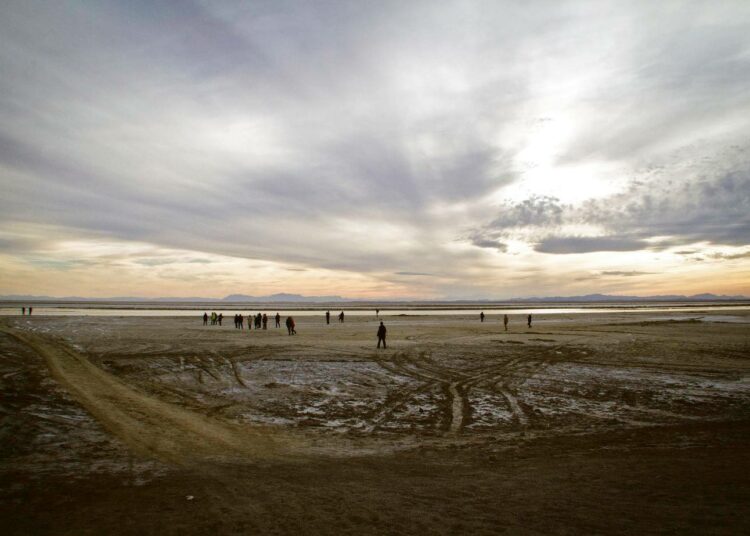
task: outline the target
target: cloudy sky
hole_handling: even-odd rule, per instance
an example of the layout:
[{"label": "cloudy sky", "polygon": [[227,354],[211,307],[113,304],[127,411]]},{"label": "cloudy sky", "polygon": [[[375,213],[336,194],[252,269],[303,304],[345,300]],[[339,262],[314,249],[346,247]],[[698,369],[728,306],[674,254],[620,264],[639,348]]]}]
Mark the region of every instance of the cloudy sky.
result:
[{"label": "cloudy sky", "polygon": [[551,2],[380,1],[376,2],[58,1],[8,0],[0,8],[0,294],[188,296],[290,292],[369,298],[503,298],[534,295],[698,293],[750,294],[750,2]]}]

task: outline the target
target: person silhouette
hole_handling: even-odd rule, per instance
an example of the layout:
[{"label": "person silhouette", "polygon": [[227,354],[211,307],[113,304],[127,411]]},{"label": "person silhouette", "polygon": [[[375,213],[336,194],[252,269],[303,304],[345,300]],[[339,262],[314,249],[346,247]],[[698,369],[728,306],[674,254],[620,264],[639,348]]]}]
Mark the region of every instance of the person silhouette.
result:
[{"label": "person silhouette", "polygon": [[288,335],[292,335],[296,334],[295,325],[294,319],[290,316],[286,318],[286,326],[288,331]]},{"label": "person silhouette", "polygon": [[277,311],[277,313],[275,316],[275,327],[278,328],[279,328],[281,324],[280,323],[281,317],[279,313]]},{"label": "person silhouette", "polygon": [[508,325],[509,319],[507,314],[504,314],[503,322],[505,331],[509,330],[508,329]]},{"label": "person silhouette", "polygon": [[480,322],[484,323],[485,316],[484,312],[480,312]]},{"label": "person silhouette", "polygon": [[377,334],[378,339],[377,348],[380,348],[381,341],[384,349],[387,348],[386,343],[386,336],[387,330],[382,321],[381,321],[378,329]]},{"label": "person silhouette", "polygon": [[340,323],[344,323],[344,313],[342,310],[339,315],[339,319]]},{"label": "person silhouette", "polygon": [[208,325],[208,316],[207,312],[204,312],[203,319],[203,324],[204,326]]},{"label": "person silhouette", "polygon": [[528,329],[532,327],[532,316],[530,313],[527,318]]},{"label": "person silhouette", "polygon": [[326,320],[326,324],[330,324],[330,311],[326,311],[325,316]]}]

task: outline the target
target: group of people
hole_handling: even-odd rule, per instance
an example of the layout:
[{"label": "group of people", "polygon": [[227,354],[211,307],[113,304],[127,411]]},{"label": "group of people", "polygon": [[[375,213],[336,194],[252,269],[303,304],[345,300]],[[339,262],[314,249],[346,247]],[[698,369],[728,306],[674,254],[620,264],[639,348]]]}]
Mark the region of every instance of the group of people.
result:
[{"label": "group of people", "polygon": [[[331,316],[330,311],[326,311],[325,315],[326,323],[326,324],[330,324],[330,318]],[[344,323],[345,316],[343,311],[342,310],[338,316],[339,320],[340,323]],[[379,312],[379,310],[376,310],[376,316]]]},{"label": "group of people", "polygon": [[[268,317],[266,313],[255,315],[247,315],[247,321],[248,329],[251,329],[251,318],[255,329],[267,329]],[[208,325],[209,319],[212,325],[222,325],[223,313],[212,312],[210,317],[206,311],[203,316],[203,325]],[[377,348],[380,348],[382,342],[383,348],[387,348],[386,341],[387,329],[381,320],[377,332]],[[296,335],[296,324],[292,316],[287,316],[285,323],[289,335]],[[244,329],[245,317],[240,313],[234,315],[235,329]],[[508,331],[509,318],[507,314],[503,314],[503,322],[505,331]],[[276,328],[280,327],[281,315],[277,312],[274,318]],[[528,329],[532,327],[532,315],[528,313],[527,320]],[[326,324],[330,324],[330,319],[331,315],[330,311],[326,311],[325,316]],[[344,323],[345,315],[343,310],[338,316],[340,323]],[[480,322],[484,322],[486,316],[483,310],[480,314]],[[379,317],[379,309],[376,309],[376,317]],[[31,308],[29,308],[29,314],[31,314]]]},{"label": "group of people", "polygon": [[[29,306],[31,307],[28,307],[28,315],[31,316],[33,311],[33,307]],[[26,307],[22,307],[22,316],[25,316],[26,314]]]},{"label": "group of people", "polygon": [[[247,321],[248,329],[252,329],[252,325],[257,329],[267,330],[268,318],[267,314],[257,313],[259,314],[253,316],[249,315],[247,317]],[[240,313],[234,315],[234,323],[236,329],[244,329],[245,317]],[[276,322],[276,328],[280,327],[280,315],[277,313],[275,318]]]},{"label": "group of people", "polygon": [[[267,330],[268,320],[268,315],[265,313],[254,315],[248,315],[246,317],[240,313],[234,314],[234,325],[236,329],[244,329],[246,319],[248,330],[253,328]],[[209,320],[211,325],[222,325],[223,313],[212,312],[210,315],[204,311],[203,320],[203,325],[209,325]],[[286,320],[286,325],[289,335],[296,335],[296,323],[290,315]],[[277,312],[274,318],[276,328],[281,327],[281,315]]]},{"label": "group of people", "polygon": [[[508,330],[509,318],[507,314],[504,314],[503,317],[504,330],[506,331]],[[528,313],[527,320],[527,324],[528,328],[532,328],[532,315]],[[480,322],[484,322],[485,316],[484,312],[480,312]]]},{"label": "group of people", "polygon": [[223,314],[221,313],[217,314],[216,312],[212,312],[210,316],[206,313],[204,313],[203,318],[203,325],[208,325],[210,320],[210,325],[217,325],[222,326]]}]

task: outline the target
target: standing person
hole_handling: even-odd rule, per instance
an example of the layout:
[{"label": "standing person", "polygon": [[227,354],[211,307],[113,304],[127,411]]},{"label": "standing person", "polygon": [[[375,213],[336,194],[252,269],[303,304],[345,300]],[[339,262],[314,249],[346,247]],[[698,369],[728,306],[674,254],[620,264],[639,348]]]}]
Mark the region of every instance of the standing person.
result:
[{"label": "standing person", "polygon": [[532,316],[530,313],[527,318],[528,329],[532,327]]},{"label": "standing person", "polygon": [[485,315],[483,311],[481,312],[480,313],[480,322],[484,323]]},{"label": "standing person", "polygon": [[211,325],[215,325],[217,321],[217,316],[216,312],[212,312],[211,317]]},{"label": "standing person", "polygon": [[29,316],[31,316],[32,315],[33,307],[30,306],[29,309]]},{"label": "standing person", "polygon": [[508,329],[508,325],[509,319],[507,314],[504,314],[503,322],[505,331],[509,330]]},{"label": "standing person", "polygon": [[234,315],[234,325],[235,329],[238,329],[238,316],[236,312]]},{"label": "standing person", "polygon": [[292,335],[296,335],[296,325],[295,320],[291,317],[290,316],[291,322],[291,331]]},{"label": "standing person", "polygon": [[262,324],[263,330],[267,330],[267,326],[268,320],[267,314],[264,313],[262,317]]},{"label": "standing person", "polygon": [[376,318],[379,318],[379,309],[376,309]]},{"label": "standing person", "polygon": [[342,310],[339,315],[339,319],[340,323],[344,323],[344,313]]},{"label": "standing person", "polygon": [[208,316],[207,312],[204,312],[203,319],[203,326],[208,325]]},{"label": "standing person", "polygon": [[25,316],[26,314],[26,307],[22,307],[22,316]]},{"label": "standing person", "polygon": [[280,323],[281,317],[279,313],[277,311],[277,313],[275,316],[275,322],[276,328],[279,328],[281,324]]},{"label": "standing person", "polygon": [[326,324],[330,324],[330,311],[326,311],[325,316],[326,320]]},{"label": "standing person", "polygon": [[386,334],[387,330],[382,321],[381,320],[377,333],[378,340],[377,347],[379,350],[381,342],[383,343],[383,349],[387,348],[386,343]]},{"label": "standing person", "polygon": [[219,313],[218,318],[218,323],[220,327],[222,324],[223,317],[223,313]]},{"label": "standing person", "polygon": [[260,329],[261,327],[262,320],[262,316],[260,312],[256,315],[255,320],[255,325],[256,329]]},{"label": "standing person", "polygon": [[296,333],[295,329],[294,331],[294,326],[295,326],[293,318],[290,316],[286,319],[285,323],[288,331],[288,335],[292,335]]},{"label": "standing person", "polygon": [[244,329],[244,318],[242,314],[240,312],[238,315],[238,328],[240,329]]}]

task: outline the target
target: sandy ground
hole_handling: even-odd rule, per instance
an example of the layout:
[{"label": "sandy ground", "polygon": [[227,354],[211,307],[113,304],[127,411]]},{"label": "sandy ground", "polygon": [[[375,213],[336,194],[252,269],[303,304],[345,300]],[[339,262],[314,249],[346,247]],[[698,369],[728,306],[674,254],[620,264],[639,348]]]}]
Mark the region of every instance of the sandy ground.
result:
[{"label": "sandy ground", "polygon": [[351,316],[344,325],[308,316],[297,318],[297,336],[289,337],[284,329],[249,330],[209,326],[191,318],[37,317],[0,318],[0,418],[0,528],[3,534],[424,534],[736,534],[750,533],[750,314],[733,313],[551,315],[538,317],[531,330],[517,317],[505,333],[499,318],[400,316],[387,318],[389,348],[375,349],[376,318]]}]

